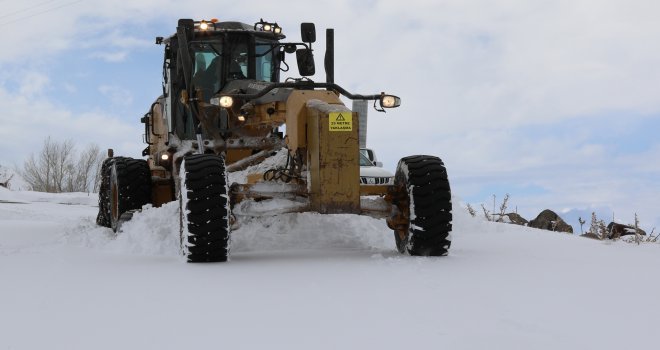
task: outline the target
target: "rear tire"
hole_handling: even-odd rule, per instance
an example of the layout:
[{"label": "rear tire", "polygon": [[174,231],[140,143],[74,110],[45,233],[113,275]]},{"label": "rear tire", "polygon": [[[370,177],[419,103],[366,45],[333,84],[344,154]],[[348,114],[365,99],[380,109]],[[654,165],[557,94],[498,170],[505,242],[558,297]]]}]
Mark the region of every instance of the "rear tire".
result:
[{"label": "rear tire", "polygon": [[180,171],[179,199],[180,203],[180,226],[182,251],[188,262],[224,262],[228,260],[230,239],[230,231],[229,222],[230,212],[226,171],[224,157],[210,154],[185,155]]},{"label": "rear tire", "polygon": [[[151,178],[149,166],[146,160],[121,157],[116,157],[105,160],[102,167],[102,181],[99,196],[99,213],[97,217],[97,224],[112,228],[116,233],[122,221],[122,214],[131,210],[140,209],[146,204],[151,203]],[[130,218],[130,215],[123,217]]]},{"label": "rear tire", "polygon": [[418,155],[403,158],[399,162],[395,176],[394,185],[400,189],[401,196],[395,199],[394,203],[407,219],[408,227],[400,232],[394,231],[397,248],[399,252],[417,256],[442,256],[447,255],[451,244],[452,214],[451,192],[446,169],[442,160],[434,156]]}]

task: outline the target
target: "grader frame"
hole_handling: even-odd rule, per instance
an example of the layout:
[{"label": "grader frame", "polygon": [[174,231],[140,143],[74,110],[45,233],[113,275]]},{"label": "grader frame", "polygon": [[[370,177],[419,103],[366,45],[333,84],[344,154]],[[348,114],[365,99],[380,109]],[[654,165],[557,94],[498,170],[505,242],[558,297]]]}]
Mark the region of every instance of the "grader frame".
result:
[{"label": "grader frame", "polygon": [[[394,183],[386,185],[360,185],[359,178],[359,117],[344,105],[338,96],[343,95],[351,99],[373,100],[377,110],[400,106],[400,98],[383,93],[370,95],[351,94],[334,82],[334,32],[329,28],[326,39],[326,82],[316,83],[305,77],[315,73],[312,47],[316,34],[312,23],[302,23],[300,43],[281,43],[284,36],[278,24],[259,21],[253,26],[237,22],[197,21],[184,19],[179,21],[176,34],[166,39],[157,37],[157,44],[165,44],[163,95],[154,102],[142,120],[145,125],[146,161],[112,156],[104,163],[97,223],[118,230],[123,217],[147,203],[157,206],[176,200],[180,202],[180,226],[182,250],[188,261],[224,261],[228,258],[231,225],[236,219],[231,209],[243,201],[260,201],[277,198],[293,199],[301,204],[283,211],[360,214],[383,218],[394,232],[398,250],[415,255],[446,255],[450,244],[451,218],[451,194],[444,164],[439,158],[431,156],[408,156],[399,162]],[[229,184],[226,173],[259,163],[280,148],[287,148],[287,167],[272,170],[280,175],[253,174],[247,183]],[[287,53],[295,53],[301,78],[279,82],[279,72]],[[286,137],[277,129],[286,125]],[[214,85],[208,88],[209,74]],[[209,65],[205,57],[213,58]]]}]

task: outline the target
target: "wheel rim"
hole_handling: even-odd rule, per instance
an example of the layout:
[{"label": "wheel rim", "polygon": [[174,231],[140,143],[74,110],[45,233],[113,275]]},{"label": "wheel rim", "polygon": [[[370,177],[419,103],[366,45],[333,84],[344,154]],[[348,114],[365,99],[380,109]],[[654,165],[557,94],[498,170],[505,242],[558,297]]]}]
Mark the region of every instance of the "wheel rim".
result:
[{"label": "wheel rim", "polygon": [[410,216],[410,210],[409,206],[410,200],[410,195],[407,188],[407,183],[405,180],[400,184],[395,184],[397,187],[395,198],[393,200],[394,207],[389,219],[393,227],[397,250],[401,253],[405,253],[407,243],[409,238]]},{"label": "wheel rim", "polygon": [[114,166],[111,177],[111,190],[110,203],[111,217],[113,225],[118,221],[119,211],[119,199],[118,192],[119,194],[118,188],[115,168],[114,170]]}]

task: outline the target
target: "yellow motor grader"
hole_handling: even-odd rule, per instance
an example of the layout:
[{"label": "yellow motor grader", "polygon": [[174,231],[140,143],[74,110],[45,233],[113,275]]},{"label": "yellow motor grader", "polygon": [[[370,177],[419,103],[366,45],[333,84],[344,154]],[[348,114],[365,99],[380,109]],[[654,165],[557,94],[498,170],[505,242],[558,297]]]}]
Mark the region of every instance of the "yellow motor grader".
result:
[{"label": "yellow motor grader", "polygon": [[[353,94],[334,83],[334,31],[327,28],[325,60],[326,82],[315,82],[308,79],[316,73],[312,45],[317,40],[314,23],[301,23],[301,42],[285,42],[281,26],[261,20],[252,25],[238,22],[180,19],[175,34],[167,38],[157,37],[156,43],[164,46],[163,77],[163,95],[157,98],[141,121],[145,125],[146,160],[114,156],[111,151],[103,164],[97,223],[117,231],[121,223],[146,204],[157,206],[173,201],[179,201],[181,250],[189,262],[227,261],[228,257],[231,228],[237,217],[231,213],[240,203],[285,198],[297,202],[291,208],[277,211],[362,214],[385,219],[389,228],[393,230],[397,249],[402,253],[430,256],[446,255],[449,249],[452,215],[451,193],[445,165],[438,157],[423,154],[400,159],[393,182],[375,185],[360,184],[358,131],[359,117],[342,103],[340,95],[353,100],[372,100],[377,111],[400,106],[400,98],[385,93],[366,95]],[[286,165],[248,176],[246,183],[228,183],[228,173],[261,163],[277,151],[286,152]],[[290,70],[285,58],[293,53],[301,77],[280,81],[280,73]],[[284,125],[286,134],[279,130]]]}]

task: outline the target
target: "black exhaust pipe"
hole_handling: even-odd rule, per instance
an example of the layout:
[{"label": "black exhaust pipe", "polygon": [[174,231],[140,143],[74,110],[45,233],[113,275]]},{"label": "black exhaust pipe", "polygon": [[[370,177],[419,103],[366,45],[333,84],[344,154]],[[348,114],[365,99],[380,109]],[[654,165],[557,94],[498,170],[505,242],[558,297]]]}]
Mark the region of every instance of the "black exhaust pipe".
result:
[{"label": "black exhaust pipe", "polygon": [[334,29],[328,28],[326,31],[326,48],[324,62],[325,69],[326,75],[326,83],[334,83]]}]

